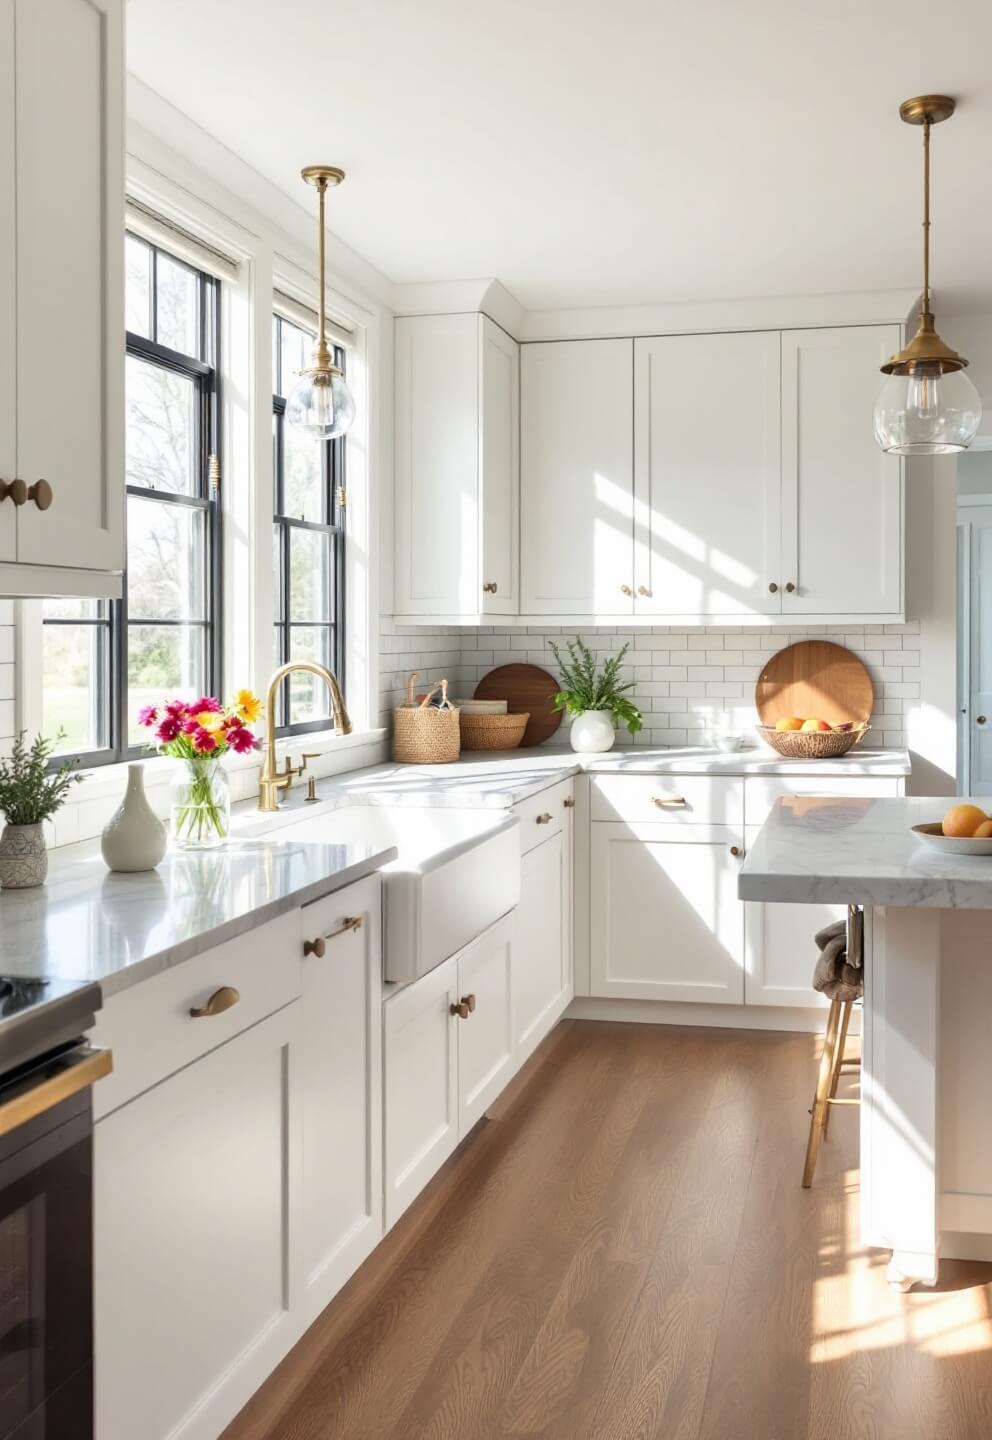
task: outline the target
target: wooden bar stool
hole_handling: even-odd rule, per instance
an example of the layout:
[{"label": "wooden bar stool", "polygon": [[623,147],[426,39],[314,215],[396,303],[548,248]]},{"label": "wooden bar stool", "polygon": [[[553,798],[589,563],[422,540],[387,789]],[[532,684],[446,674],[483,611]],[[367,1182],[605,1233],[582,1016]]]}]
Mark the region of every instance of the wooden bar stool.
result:
[{"label": "wooden bar stool", "polygon": [[[854,984],[841,981],[830,982],[820,987],[831,999],[813,1103],[810,1109],[811,1118],[802,1181],[803,1188],[811,1187],[821,1141],[827,1134],[831,1105],[860,1105],[860,1099],[838,1098],[837,1091],[842,1070],[860,1070],[860,1059],[845,1060],[845,1049],[853,1006],[863,997],[863,978]],[[862,972],[863,944],[863,913],[855,907],[849,907],[846,929],[846,946],[844,954],[845,973]]]}]

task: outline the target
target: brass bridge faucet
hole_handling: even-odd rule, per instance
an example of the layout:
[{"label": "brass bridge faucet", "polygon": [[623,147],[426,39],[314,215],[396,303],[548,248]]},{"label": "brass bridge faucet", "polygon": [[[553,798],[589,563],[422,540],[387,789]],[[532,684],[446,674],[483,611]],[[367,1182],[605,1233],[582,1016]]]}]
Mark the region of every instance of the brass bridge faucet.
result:
[{"label": "brass bridge faucet", "polygon": [[278,668],[269,682],[265,702],[265,745],[259,787],[258,810],[270,813],[278,808],[279,792],[291,785],[292,773],[279,774],[275,738],[275,699],[279,685],[291,674],[296,671],[311,673],[324,680],[330,694],[335,733],[342,736],[351,733],[352,725],[343,700],[338,682],[333,673],[318,663],[307,661],[292,661]]}]

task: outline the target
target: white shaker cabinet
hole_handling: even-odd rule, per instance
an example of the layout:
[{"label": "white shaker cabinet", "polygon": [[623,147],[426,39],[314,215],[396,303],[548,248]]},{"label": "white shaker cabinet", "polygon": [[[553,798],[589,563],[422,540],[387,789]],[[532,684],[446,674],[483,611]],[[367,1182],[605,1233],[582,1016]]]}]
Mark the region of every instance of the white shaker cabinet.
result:
[{"label": "white shaker cabinet", "polygon": [[676,618],[778,614],[780,606],[780,343],[777,331],[675,336],[635,340],[634,419],[637,523],[635,563],[635,612]]},{"label": "white shaker cabinet", "polygon": [[518,612],[519,384],[519,346],[510,336],[483,314],[401,317],[395,321],[395,613],[398,618],[469,620]]},{"label": "white shaker cabinet", "polygon": [[882,452],[874,439],[871,417],[881,378],[878,367],[901,346],[899,325],[782,331],[782,610],[784,616],[900,616],[904,609],[903,479],[900,459]]},{"label": "white shaker cabinet", "polygon": [[382,1033],[381,878],[376,875],[301,910],[303,1059],[301,1069],[303,1132],[303,1280],[305,1324],[322,1310],[375,1247],[382,1235]]},{"label": "white shaker cabinet", "polygon": [[523,347],[521,372],[521,614],[630,615],[633,611],[633,343],[632,339],[529,343]]},{"label": "white shaker cabinet", "polygon": [[[0,0],[0,210],[0,479],[23,482],[0,503],[0,590],[7,594],[119,594],[123,555],[124,458],[123,185],[124,58],[122,0]],[[67,329],[86,352],[67,378],[60,358]]]},{"label": "white shaker cabinet", "polygon": [[563,798],[554,793],[547,804],[566,805],[563,828],[551,837],[521,856],[521,894],[517,914],[517,934],[513,952],[514,1036],[517,1066],[527,1059],[561,1016],[573,995],[572,940],[572,811],[570,793]]},{"label": "white shaker cabinet", "polygon": [[459,1137],[463,1138],[482,1116],[511,1078],[515,1065],[512,992],[513,955],[516,913],[512,912],[501,919],[461,953],[458,960],[458,1004],[466,1009],[458,1011],[458,1067]]},{"label": "white shaker cabinet", "polygon": [[298,1092],[301,1022],[299,1002],[293,1002],[105,1117],[95,1128],[94,1162],[96,1361],[96,1432],[102,1440],[214,1440],[297,1338],[296,1213],[299,1200]]}]

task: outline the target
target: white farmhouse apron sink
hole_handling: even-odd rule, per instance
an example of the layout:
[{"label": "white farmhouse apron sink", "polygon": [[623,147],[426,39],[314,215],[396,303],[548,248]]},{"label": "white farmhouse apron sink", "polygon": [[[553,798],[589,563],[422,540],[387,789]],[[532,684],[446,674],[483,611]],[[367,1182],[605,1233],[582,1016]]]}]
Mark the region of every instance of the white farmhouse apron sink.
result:
[{"label": "white farmhouse apron sink", "polygon": [[384,979],[405,982],[421,977],[463,947],[518,904],[520,889],[520,847],[518,819],[504,811],[374,806],[349,806],[322,812],[288,824],[277,824],[269,836],[290,843],[352,844],[379,848],[396,846],[398,858],[384,867]]}]

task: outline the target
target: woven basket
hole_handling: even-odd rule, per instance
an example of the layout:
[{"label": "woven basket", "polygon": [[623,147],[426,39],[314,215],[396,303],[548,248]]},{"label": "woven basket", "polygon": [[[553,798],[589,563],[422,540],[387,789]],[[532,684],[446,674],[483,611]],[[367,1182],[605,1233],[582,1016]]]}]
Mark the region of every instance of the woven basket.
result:
[{"label": "woven basket", "polygon": [[[392,757],[398,763],[428,764],[449,763],[458,759],[460,752],[460,711],[448,700],[448,681],[444,679],[430,689],[419,704],[415,701],[415,682],[418,674],[414,671],[408,678],[406,703],[394,709]],[[439,691],[441,695],[441,707],[431,705],[430,701]]]},{"label": "woven basket", "polygon": [[759,724],[756,728],[761,738],[780,754],[788,758],[805,759],[817,759],[834,758],[844,755],[860,742],[871,726],[866,722],[846,731],[779,731],[772,727]]},{"label": "woven basket", "polygon": [[488,714],[469,714],[461,712],[460,725],[462,746],[464,750],[487,751],[500,751],[514,749],[520,745],[530,717],[528,712],[502,715]]}]

